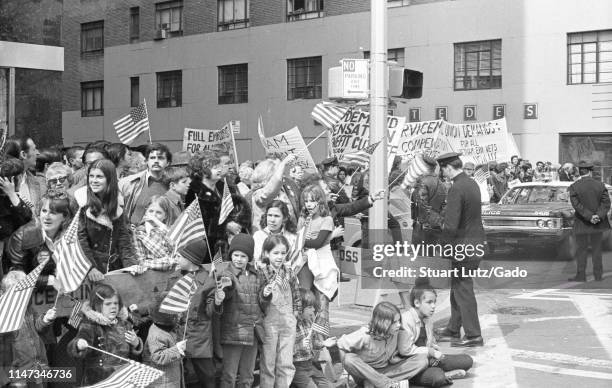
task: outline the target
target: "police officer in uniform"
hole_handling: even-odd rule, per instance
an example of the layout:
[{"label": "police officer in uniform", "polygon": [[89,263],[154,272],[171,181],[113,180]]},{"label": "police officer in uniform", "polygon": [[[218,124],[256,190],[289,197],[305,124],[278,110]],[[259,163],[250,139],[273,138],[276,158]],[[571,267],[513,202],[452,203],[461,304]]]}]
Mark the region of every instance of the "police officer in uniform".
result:
[{"label": "police officer in uniform", "polygon": [[415,222],[413,233],[413,244],[435,244],[439,242],[440,238],[444,210],[447,193],[446,187],[439,177],[436,171],[437,164],[436,160],[424,154],[423,159],[429,170],[417,180],[415,189],[411,199],[414,204],[414,208],[413,218]]},{"label": "police officer in uniform", "polygon": [[[442,237],[445,243],[453,244],[455,247],[472,245],[475,249],[479,244],[484,247],[485,238],[481,215],[481,196],[478,184],[464,173],[462,169],[463,164],[458,153],[453,152],[439,156],[437,160],[444,175],[453,181],[447,197],[444,220],[442,228]],[[446,327],[435,331],[441,336],[440,340],[451,340],[451,346],[480,346],[484,344],[478,317],[477,304],[473,288],[473,279],[468,276],[462,276],[462,268],[469,270],[474,270],[478,268],[481,257],[474,255],[470,257],[466,256],[461,259],[456,256],[452,259],[452,269],[457,268],[459,275],[452,278],[450,298],[451,306],[451,317]],[[465,337],[460,340],[460,330],[463,325]]]},{"label": "police officer in uniform", "polygon": [[592,250],[593,273],[596,281],[602,280],[603,273],[602,260],[602,233],[610,227],[607,215],[610,209],[611,203],[609,194],[604,184],[592,177],[593,164],[581,160],[577,167],[581,178],[569,186],[570,199],[575,212],[575,218],[573,229],[575,235],[577,248],[576,250],[577,272],[575,277],[568,279],[571,281],[586,282],[587,249],[590,243]]}]

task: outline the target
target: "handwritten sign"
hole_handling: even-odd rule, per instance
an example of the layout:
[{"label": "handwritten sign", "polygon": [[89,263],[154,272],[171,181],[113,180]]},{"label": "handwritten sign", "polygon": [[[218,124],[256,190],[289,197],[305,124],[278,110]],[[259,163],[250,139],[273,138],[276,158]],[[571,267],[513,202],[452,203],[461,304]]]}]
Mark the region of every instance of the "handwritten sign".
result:
[{"label": "handwritten sign", "polygon": [[444,124],[444,120],[435,120],[433,121],[426,121],[422,122],[406,123],[401,132],[397,155],[404,156],[409,160],[413,159],[416,154],[426,154],[435,157],[446,152],[450,151],[449,147],[444,137],[437,136]]},{"label": "handwritten sign", "polygon": [[262,138],[262,143],[267,154],[272,154],[281,159],[290,154],[295,154],[297,158],[297,162],[304,170],[315,171],[317,170],[316,166],[299,130],[297,126],[278,135]]},{"label": "handwritten sign", "polygon": [[[338,122],[331,128],[331,140],[333,153],[341,160],[344,154],[354,153],[365,148],[370,145],[370,113],[357,109],[349,108]],[[397,153],[402,128],[405,126],[406,117],[391,116],[387,116],[388,164],[390,169],[394,157]]]},{"label": "handwritten sign", "polygon": [[482,164],[492,161],[508,161],[512,155],[519,154],[511,142],[510,144],[505,118],[497,120],[467,124],[453,124],[445,122],[439,130],[439,137],[446,139],[447,143],[452,151],[463,153],[461,159],[465,162],[471,161],[476,164]]},{"label": "handwritten sign", "polygon": [[230,157],[232,165],[237,166],[237,157],[234,144],[233,133],[233,126],[231,122],[229,122],[222,127],[221,129],[217,130],[201,129],[185,128],[183,139],[183,150],[192,153],[199,151],[214,149],[227,153]]}]

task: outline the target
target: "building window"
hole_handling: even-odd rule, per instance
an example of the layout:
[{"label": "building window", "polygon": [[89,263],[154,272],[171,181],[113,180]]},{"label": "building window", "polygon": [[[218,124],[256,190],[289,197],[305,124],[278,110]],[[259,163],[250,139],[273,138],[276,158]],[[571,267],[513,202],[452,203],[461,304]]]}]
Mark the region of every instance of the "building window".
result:
[{"label": "building window", "polygon": [[287,72],[288,76],[287,83],[287,96],[288,100],[301,99],[319,99],[322,95],[322,57],[315,57],[292,59],[287,60]]},{"label": "building window", "polygon": [[139,91],[139,77],[130,77],[130,98],[131,102],[130,105],[131,107],[135,107],[139,105],[140,104]]},{"label": "building window", "polygon": [[387,5],[389,8],[396,7],[407,6],[411,4],[411,0],[387,0]]},{"label": "building window", "polygon": [[183,1],[170,1],[156,4],[156,30],[165,30],[170,37],[182,35],[183,25]]},{"label": "building window", "polygon": [[182,106],[182,71],[173,71],[157,73],[157,108],[179,107]]},{"label": "building window", "polygon": [[248,64],[239,64],[237,65],[219,66],[218,104],[225,104],[248,103]]},{"label": "building window", "polygon": [[303,20],[306,19],[319,18],[324,16],[324,0],[287,0],[287,21]]},{"label": "building window", "polygon": [[490,40],[485,41],[462,43],[455,43],[454,48],[454,90],[498,89],[502,87],[501,62],[501,40]]},{"label": "building window", "polygon": [[[399,48],[395,49],[388,49],[387,56],[387,60],[390,61],[395,61],[398,65],[399,66],[404,66],[404,48]],[[370,59],[370,51],[364,51],[364,59]]]},{"label": "building window", "polygon": [[607,30],[603,31],[599,31],[576,33],[568,34],[568,84],[580,84],[612,82],[612,30]]},{"label": "building window", "polygon": [[249,26],[249,0],[218,0],[218,31],[222,31],[234,29],[245,28]]},{"label": "building window", "polygon": [[103,116],[103,81],[94,81],[92,82],[85,82],[81,83],[81,89],[82,103],[81,105],[82,117],[97,116]]},{"label": "building window", "polygon": [[81,53],[98,52],[102,52],[104,48],[104,21],[95,21],[97,22],[85,23],[81,24]]},{"label": "building window", "polygon": [[130,10],[129,32],[130,34],[130,42],[136,42],[139,40],[140,32],[140,11],[139,7],[131,7]]}]

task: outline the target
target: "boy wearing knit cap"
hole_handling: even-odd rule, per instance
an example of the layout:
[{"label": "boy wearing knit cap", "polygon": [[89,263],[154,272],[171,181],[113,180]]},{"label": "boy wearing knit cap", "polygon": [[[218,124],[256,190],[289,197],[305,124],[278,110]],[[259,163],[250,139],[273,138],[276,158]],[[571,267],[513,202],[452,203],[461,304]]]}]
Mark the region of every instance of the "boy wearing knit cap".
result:
[{"label": "boy wearing knit cap", "polygon": [[257,343],[255,337],[255,323],[262,317],[262,310],[259,303],[272,297],[264,298],[262,292],[265,282],[263,276],[257,271],[252,262],[254,247],[254,239],[249,235],[240,233],[232,239],[229,250],[229,255],[231,262],[221,274],[231,279],[233,285],[225,291],[218,289],[215,294],[215,311],[221,315],[221,343],[223,347],[223,370],[220,388],[234,388],[238,372],[241,378],[235,386],[248,387],[252,385],[257,352]]},{"label": "boy wearing knit cap", "polygon": [[[194,278],[193,293],[186,316],[185,323],[187,327],[185,337],[186,341],[185,358],[190,360],[199,381],[199,387],[210,388],[216,387],[215,380],[215,367],[213,357],[213,336],[211,319],[214,313],[214,294],[216,287],[216,281],[202,265],[207,251],[205,240],[199,240],[191,243],[179,250],[177,260],[179,268],[184,275],[188,274]],[[179,332],[183,333],[183,328],[179,328]]]}]

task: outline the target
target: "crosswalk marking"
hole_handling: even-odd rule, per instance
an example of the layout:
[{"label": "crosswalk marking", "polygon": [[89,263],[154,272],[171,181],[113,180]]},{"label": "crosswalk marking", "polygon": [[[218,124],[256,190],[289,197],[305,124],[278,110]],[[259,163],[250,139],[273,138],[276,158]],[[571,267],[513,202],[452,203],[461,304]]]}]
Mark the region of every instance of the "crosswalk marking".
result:
[{"label": "crosswalk marking", "polygon": [[590,378],[608,380],[612,380],[612,374],[610,373],[598,372],[589,370],[575,369],[563,368],[540,364],[528,363],[529,362],[514,361],[513,364],[515,367],[528,369],[535,370],[552,374],[559,374]]},{"label": "crosswalk marking", "polygon": [[593,330],[599,341],[607,353],[608,357],[612,358],[612,326],[610,323],[610,312],[612,308],[612,300],[608,301],[605,301],[599,298],[586,295],[572,295],[571,298],[576,307],[582,314],[584,318],[589,324]]}]

